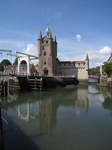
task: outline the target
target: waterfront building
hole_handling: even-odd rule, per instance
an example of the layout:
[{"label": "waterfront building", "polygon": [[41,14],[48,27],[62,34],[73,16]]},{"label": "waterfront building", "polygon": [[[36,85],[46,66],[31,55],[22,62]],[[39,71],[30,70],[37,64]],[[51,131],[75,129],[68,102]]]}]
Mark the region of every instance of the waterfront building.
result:
[{"label": "waterfront building", "polygon": [[[13,74],[17,75],[18,73],[18,65],[9,65],[4,67],[4,72],[3,73],[7,75]],[[27,64],[21,64],[20,67],[20,72],[22,72],[18,75],[27,75]],[[30,64],[30,75],[38,75],[38,73],[36,71],[34,64]]]},{"label": "waterfront building", "polygon": [[42,34],[41,30],[39,35],[38,42],[38,49],[39,65],[38,64],[39,70],[39,76],[70,76],[74,76],[78,78],[76,79],[83,80],[88,80],[88,75],[89,63],[89,59],[87,54],[85,60],[77,61],[78,60],[70,61],[60,61],[57,57],[57,45],[56,36],[55,34],[53,39],[52,34],[50,29],[47,25],[46,34],[43,38],[42,35]]}]

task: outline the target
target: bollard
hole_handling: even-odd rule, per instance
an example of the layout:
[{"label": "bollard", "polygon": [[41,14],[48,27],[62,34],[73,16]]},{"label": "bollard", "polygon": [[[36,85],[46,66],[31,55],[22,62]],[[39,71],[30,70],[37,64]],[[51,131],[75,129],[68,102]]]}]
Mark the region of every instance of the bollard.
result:
[{"label": "bollard", "polygon": [[1,83],[1,96],[5,95],[4,94],[4,86],[3,82],[4,82],[2,78]]},{"label": "bollard", "polygon": [[40,91],[42,91],[42,83],[43,81],[41,76],[40,83]]}]

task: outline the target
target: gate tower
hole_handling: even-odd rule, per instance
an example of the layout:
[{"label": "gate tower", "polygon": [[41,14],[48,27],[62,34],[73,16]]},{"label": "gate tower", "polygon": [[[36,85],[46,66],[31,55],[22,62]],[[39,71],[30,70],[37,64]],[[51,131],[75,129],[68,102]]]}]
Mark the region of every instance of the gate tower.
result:
[{"label": "gate tower", "polygon": [[51,31],[49,27],[50,26],[47,26],[46,33],[47,34],[43,37],[42,38],[42,34],[41,30],[39,35],[38,42],[38,49],[39,65],[39,76],[51,76],[56,75],[57,71],[57,61],[56,63],[57,57],[57,46],[56,37],[55,35],[53,40],[52,36]]}]

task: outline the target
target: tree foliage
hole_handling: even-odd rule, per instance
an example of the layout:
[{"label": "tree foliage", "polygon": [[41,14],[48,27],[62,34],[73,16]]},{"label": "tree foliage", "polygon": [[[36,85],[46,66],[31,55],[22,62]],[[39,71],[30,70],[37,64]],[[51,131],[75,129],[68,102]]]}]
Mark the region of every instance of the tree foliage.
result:
[{"label": "tree foliage", "polygon": [[4,67],[12,64],[11,63],[9,60],[5,59],[0,63],[0,71],[4,71]]},{"label": "tree foliage", "polygon": [[90,68],[89,70],[89,74],[100,74],[100,67],[98,66],[95,68]]},{"label": "tree foliage", "polygon": [[17,65],[18,63],[18,61],[17,56],[13,64],[13,65]]},{"label": "tree foliage", "polygon": [[26,64],[26,61],[24,60],[20,62],[22,63],[20,64]]},{"label": "tree foliage", "polygon": [[108,75],[109,78],[112,74],[112,62],[104,62],[104,66],[103,68],[104,72]]},{"label": "tree foliage", "polygon": [[[16,58],[13,64],[13,65],[17,65],[18,63],[18,58]],[[24,59],[22,62],[21,60],[21,64],[26,64],[26,61]]]}]

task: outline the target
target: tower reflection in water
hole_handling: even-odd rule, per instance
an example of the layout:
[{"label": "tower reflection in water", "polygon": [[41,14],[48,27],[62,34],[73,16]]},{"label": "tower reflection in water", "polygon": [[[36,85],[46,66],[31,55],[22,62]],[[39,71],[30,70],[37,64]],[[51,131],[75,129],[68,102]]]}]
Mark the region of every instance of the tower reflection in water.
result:
[{"label": "tower reflection in water", "polygon": [[[112,93],[111,89],[95,87],[94,84],[90,86],[71,89],[58,89],[46,91],[25,93],[10,95],[8,98],[4,97],[1,98],[2,104],[2,114],[5,119],[9,122],[10,120],[16,124],[16,126],[20,128],[26,136],[30,139],[38,146],[42,149],[52,149],[52,146],[54,146],[53,149],[57,149],[62,148],[68,149],[69,145],[73,149],[79,147],[79,149],[91,149],[91,147],[94,143],[94,139],[98,136],[95,144],[98,145],[98,149],[101,145],[103,150],[109,145],[111,148],[111,135],[112,109]],[[105,143],[105,137],[106,137],[108,144],[102,145],[99,143]],[[9,128],[11,124],[6,127]],[[13,128],[12,125],[10,132]]]},{"label": "tower reflection in water", "polygon": [[[84,108],[86,113],[88,112],[88,97],[87,99],[88,88],[77,88],[75,89],[64,89],[48,91],[39,92],[35,92],[20,94],[11,95],[6,99],[7,98],[2,99],[2,104],[4,108],[7,107],[6,113],[12,117],[12,119],[14,118],[18,116],[16,121],[15,118],[14,120],[17,124],[19,122],[18,120],[23,120],[23,124],[24,122],[28,122],[27,123],[25,131],[27,128],[28,124],[30,125],[30,129],[35,127],[34,126],[34,125],[37,126],[38,134],[50,136],[52,131],[54,130],[57,124],[57,111],[60,106],[67,107],[72,107],[75,109],[77,109],[77,114],[81,113],[80,112],[80,108]],[[35,120],[36,121],[32,127],[32,122]],[[28,129],[29,131],[29,126]]]}]

